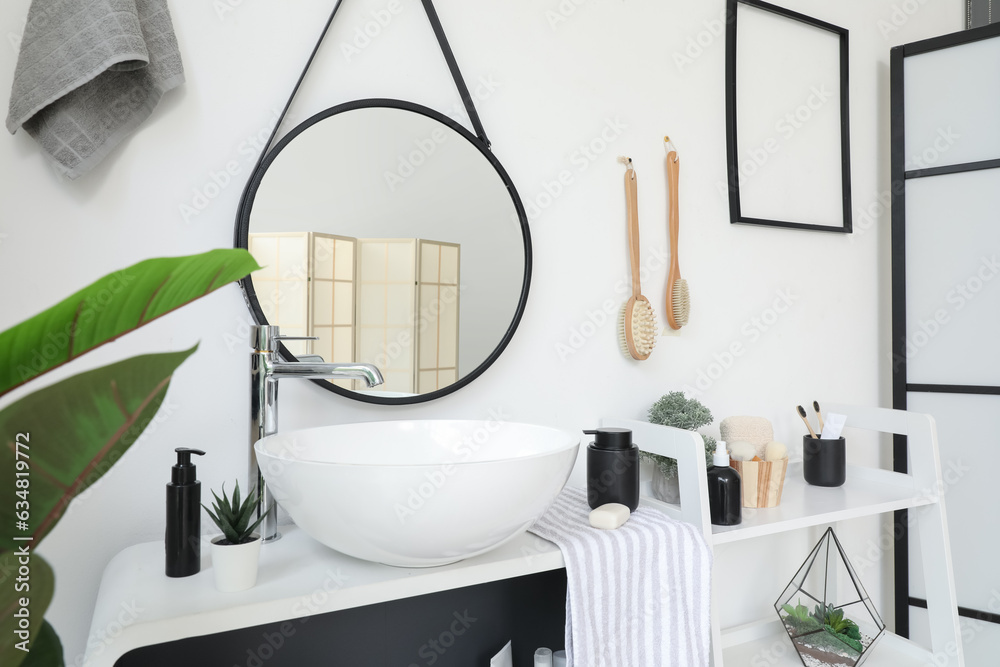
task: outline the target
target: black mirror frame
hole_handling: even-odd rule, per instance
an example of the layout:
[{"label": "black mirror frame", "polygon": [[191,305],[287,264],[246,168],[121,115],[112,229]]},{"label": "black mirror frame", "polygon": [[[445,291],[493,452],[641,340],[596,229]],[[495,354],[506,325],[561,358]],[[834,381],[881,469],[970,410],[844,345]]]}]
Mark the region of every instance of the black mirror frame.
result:
[{"label": "black mirror frame", "polygon": [[[291,130],[263,157],[248,182],[240,202],[233,246],[247,250],[251,209],[258,189],[269,166],[285,146],[311,126],[325,119],[345,112],[367,108],[394,108],[421,114],[449,127],[476,147],[495,169],[510,194],[520,224],[524,246],[524,278],[517,308],[511,323],[498,345],[480,365],[448,386],[429,393],[403,397],[383,397],[350,391],[325,380],[312,380],[319,386],[348,398],[371,404],[390,405],[408,405],[430,401],[447,395],[467,385],[481,375],[494,363],[510,342],[523,316],[529,291],[532,268],[532,249],[527,217],[521,200],[509,176],[485,142],[452,119],[437,111],[412,102],[386,98],[370,98],[343,103],[315,114]],[[238,281],[254,320],[258,325],[267,323],[253,287],[250,276]],[[286,361],[296,359],[282,344],[279,352]]]},{"label": "black mirror frame", "polygon": [[[729,201],[731,224],[748,224],[839,233],[853,233],[852,213],[850,146],[849,63],[849,30],[775,5],[757,0],[727,0],[726,29],[726,119]],[[741,212],[739,177],[739,159],[737,139],[737,9],[739,4],[750,6],[837,34],[840,45],[840,115],[843,224],[839,227],[815,224],[745,217]]]}]

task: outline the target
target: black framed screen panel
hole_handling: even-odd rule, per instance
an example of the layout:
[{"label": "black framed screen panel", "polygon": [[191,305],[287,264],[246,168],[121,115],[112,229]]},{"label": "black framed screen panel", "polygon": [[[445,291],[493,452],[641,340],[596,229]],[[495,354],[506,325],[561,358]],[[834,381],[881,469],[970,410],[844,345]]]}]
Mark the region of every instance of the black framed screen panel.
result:
[{"label": "black framed screen panel", "polygon": [[[892,349],[893,407],[934,415],[937,424],[956,589],[965,628],[1000,625],[1000,575],[992,565],[1000,545],[1000,513],[996,512],[994,471],[1000,468],[1000,355],[995,346],[1000,327],[1000,123],[1000,23],[893,48],[891,55],[892,287]],[[910,549],[907,512],[896,512],[895,572],[896,632],[904,636],[919,635],[925,619],[923,568],[918,550]],[[963,632],[969,653],[1000,652],[1000,627],[989,631]],[[894,440],[894,469],[904,472],[908,464],[905,437]]]},{"label": "black framed screen panel", "polygon": [[[994,0],[967,0],[967,28],[973,28],[985,26],[994,22],[993,11]],[[1000,5],[996,8],[1000,11]]]}]

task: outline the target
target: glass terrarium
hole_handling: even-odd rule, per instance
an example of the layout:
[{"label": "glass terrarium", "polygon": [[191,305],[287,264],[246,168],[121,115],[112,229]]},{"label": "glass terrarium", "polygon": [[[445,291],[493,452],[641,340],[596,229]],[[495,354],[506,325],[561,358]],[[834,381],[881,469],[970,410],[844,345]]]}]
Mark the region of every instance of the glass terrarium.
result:
[{"label": "glass terrarium", "polygon": [[885,631],[885,625],[877,612],[834,532],[830,527],[819,541],[775,604],[775,609],[803,664],[807,667],[855,667],[863,664]]}]

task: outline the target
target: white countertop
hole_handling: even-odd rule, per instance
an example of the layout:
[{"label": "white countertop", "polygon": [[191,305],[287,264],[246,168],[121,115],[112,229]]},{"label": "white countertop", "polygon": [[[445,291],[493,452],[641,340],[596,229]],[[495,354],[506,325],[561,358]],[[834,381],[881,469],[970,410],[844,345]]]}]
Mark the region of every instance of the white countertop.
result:
[{"label": "white countertop", "polygon": [[529,532],[486,554],[445,566],[422,569],[404,569],[358,560],[325,547],[294,526],[282,526],[282,539],[262,546],[257,586],[234,594],[216,591],[207,540],[202,543],[202,572],[186,578],[167,578],[164,573],[164,546],[161,540],[128,547],[111,560],[103,575],[92,622],[85,667],[111,666],[124,654],[139,647],[394,600],[562,568],[564,564],[559,548]]}]

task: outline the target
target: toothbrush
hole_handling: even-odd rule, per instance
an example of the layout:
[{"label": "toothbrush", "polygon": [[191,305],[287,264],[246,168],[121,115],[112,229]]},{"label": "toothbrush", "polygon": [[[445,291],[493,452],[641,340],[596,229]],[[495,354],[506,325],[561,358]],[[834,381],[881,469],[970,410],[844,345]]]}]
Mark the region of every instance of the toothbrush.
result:
[{"label": "toothbrush", "polygon": [[818,419],[820,431],[821,435],[824,430],[825,426],[821,411],[820,406],[817,401],[813,401],[813,407],[815,412]]},{"label": "toothbrush", "polygon": [[817,436],[808,420],[806,412],[804,408],[800,404],[797,409],[799,415],[805,424],[812,438],[816,439]]}]

